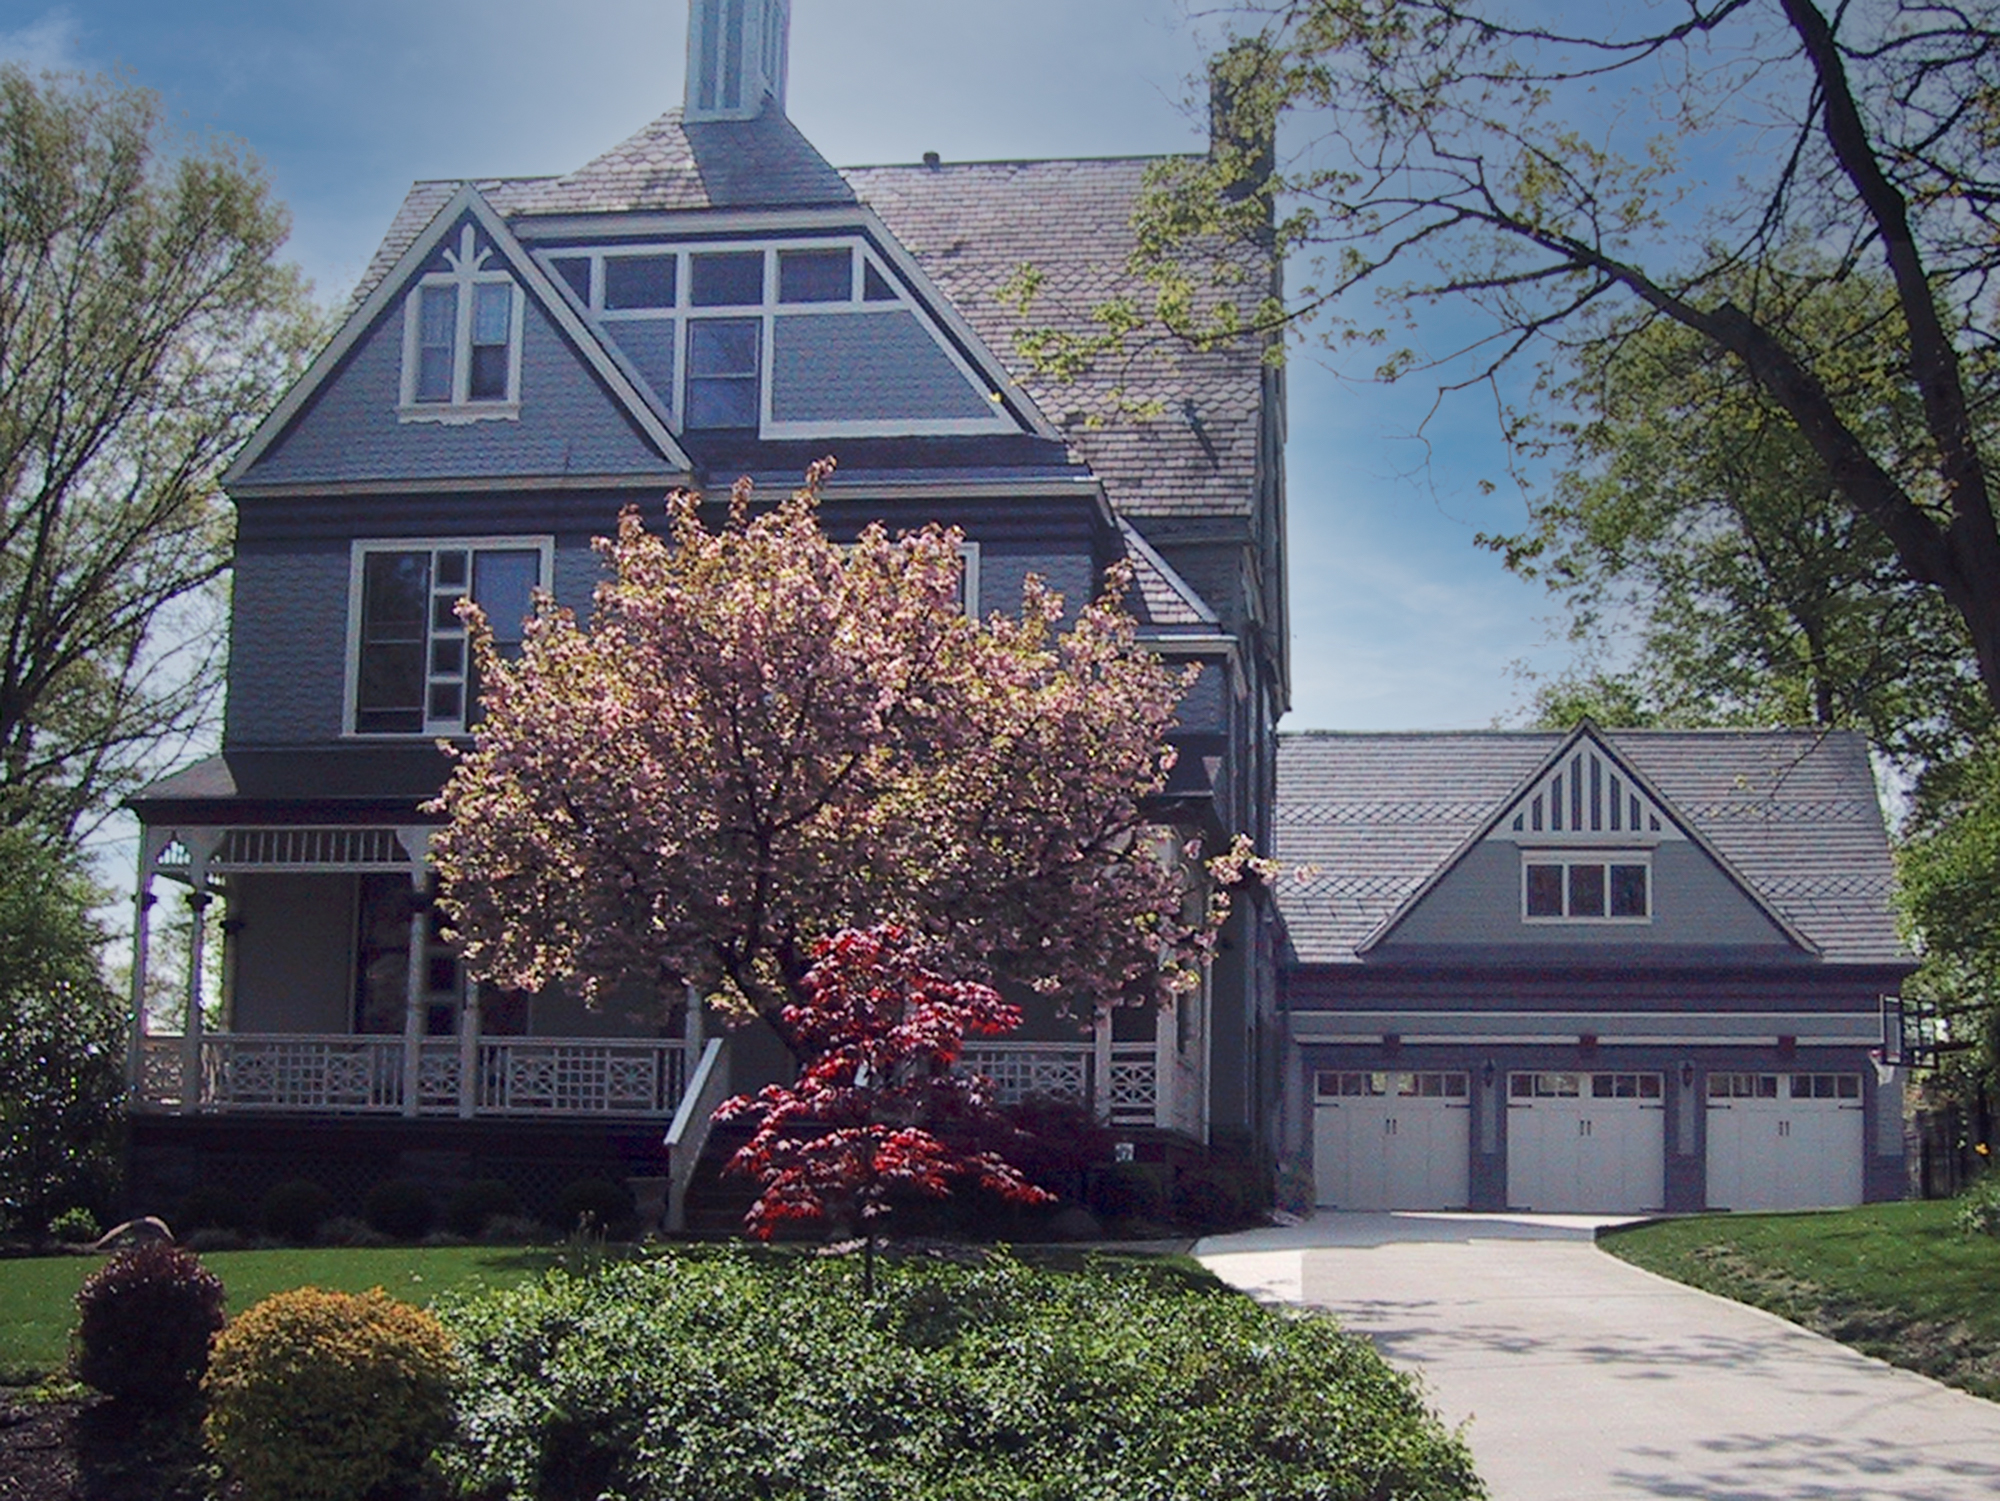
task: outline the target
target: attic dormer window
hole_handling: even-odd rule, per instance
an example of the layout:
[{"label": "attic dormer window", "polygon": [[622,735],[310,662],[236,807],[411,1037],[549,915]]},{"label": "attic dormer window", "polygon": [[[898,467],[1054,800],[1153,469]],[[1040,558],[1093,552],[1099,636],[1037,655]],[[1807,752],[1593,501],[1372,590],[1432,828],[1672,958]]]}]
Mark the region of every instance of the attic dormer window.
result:
[{"label": "attic dormer window", "polygon": [[1527,922],[1645,922],[1651,919],[1651,858],[1644,852],[1625,853],[1524,851],[1522,867],[1522,913]]},{"label": "attic dormer window", "polygon": [[465,421],[518,416],[523,301],[510,272],[490,264],[494,251],[478,245],[476,231],[470,224],[461,227],[458,248],[444,251],[445,268],[423,276],[406,299],[404,352],[400,416],[406,421]]}]

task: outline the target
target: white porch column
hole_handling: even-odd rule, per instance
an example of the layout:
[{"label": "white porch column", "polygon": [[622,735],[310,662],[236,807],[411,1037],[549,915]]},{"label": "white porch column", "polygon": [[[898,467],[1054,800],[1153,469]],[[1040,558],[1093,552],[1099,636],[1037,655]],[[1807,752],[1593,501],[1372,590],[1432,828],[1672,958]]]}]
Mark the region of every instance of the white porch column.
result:
[{"label": "white porch column", "polygon": [[405,1022],[402,1067],[402,1114],[407,1117],[418,1115],[421,1047],[426,1028],[425,1002],[428,978],[426,959],[429,913],[426,895],[430,831],[428,827],[398,827],[396,835],[410,861],[409,875],[412,891],[412,910],[409,922]]},{"label": "white porch column", "polygon": [[1155,1007],[1155,1045],[1154,1049],[1155,1091],[1154,1126],[1159,1129],[1172,1129],[1177,1123],[1175,1108],[1179,1083],[1178,1054],[1179,1009],[1188,1002],[1184,994],[1176,993],[1170,1005]]},{"label": "white porch column", "polygon": [[194,1113],[204,1103],[202,1078],[204,969],[206,929],[205,913],[213,897],[207,887],[209,859],[220,842],[222,831],[213,829],[179,831],[176,838],[189,852],[188,876],[190,888],[187,900],[191,915],[188,964],[185,979],[185,1015],[181,1043],[181,1113]]},{"label": "white porch column", "polygon": [[148,831],[142,831],[134,909],[131,985],[131,1027],[128,1037],[127,1068],[128,1103],[135,1105],[144,1103],[145,1049],[147,1030],[146,990],[148,977],[150,913],[156,899],[151,888],[154,875],[153,866],[156,853]]},{"label": "white porch column", "polygon": [[418,1114],[421,1045],[426,1029],[425,1003],[427,980],[426,948],[429,911],[425,900],[423,872],[419,869],[412,872],[412,910],[409,922],[405,1025],[402,1067],[402,1115],[412,1117]]},{"label": "white porch column", "polygon": [[1094,1024],[1094,1037],[1092,1095],[1093,1112],[1099,1121],[1108,1121],[1111,1113],[1112,1043],[1112,1023],[1110,1009],[1101,1007],[1096,1014]]},{"label": "white porch column", "polygon": [[461,1120],[474,1117],[477,1097],[479,1046],[481,1030],[481,988],[477,982],[468,982],[460,1014],[458,1091],[457,1112]]}]

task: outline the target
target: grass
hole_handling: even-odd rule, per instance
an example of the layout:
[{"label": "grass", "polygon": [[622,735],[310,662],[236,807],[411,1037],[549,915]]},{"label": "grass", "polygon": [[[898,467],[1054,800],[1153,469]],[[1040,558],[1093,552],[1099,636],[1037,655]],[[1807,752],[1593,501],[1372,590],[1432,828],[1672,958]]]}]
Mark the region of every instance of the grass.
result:
[{"label": "grass", "polygon": [[1607,1234],[1599,1244],[1614,1255],[1667,1277],[1762,1308],[1897,1365],[1926,1374],[1986,1398],[2000,1398],[2000,1237],[1964,1234],[1953,1223],[1959,1206],[1949,1201],[1918,1201],[1803,1214],[1711,1215],[1662,1222]]},{"label": "grass", "polygon": [[[444,1291],[475,1286],[507,1286],[535,1277],[559,1258],[556,1251],[510,1247],[393,1248],[338,1248],[208,1253],[201,1258],[224,1282],[231,1313],[240,1311],[274,1293],[308,1285],[359,1293],[378,1286],[404,1301],[423,1303]],[[96,1256],[0,1259],[0,1385],[26,1385],[64,1368],[75,1315],[74,1296],[85,1277],[104,1262]]]}]

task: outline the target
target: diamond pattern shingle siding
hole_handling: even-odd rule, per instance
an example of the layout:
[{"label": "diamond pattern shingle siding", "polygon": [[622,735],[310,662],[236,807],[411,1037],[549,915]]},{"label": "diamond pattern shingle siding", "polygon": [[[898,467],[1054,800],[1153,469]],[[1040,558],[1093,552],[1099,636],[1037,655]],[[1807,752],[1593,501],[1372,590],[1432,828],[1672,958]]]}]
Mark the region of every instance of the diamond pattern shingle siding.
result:
[{"label": "diamond pattern shingle siding", "polygon": [[[1277,892],[1294,948],[1303,963],[1341,963],[1451,856],[1555,750],[1563,736],[1536,732],[1465,732],[1434,734],[1301,734],[1280,736],[1276,854],[1285,867],[1306,872],[1280,881]],[[1906,959],[1890,913],[1892,866],[1864,741],[1850,733],[1615,731],[1603,736],[1715,848],[1755,892],[1834,962],[1893,963]]]}]

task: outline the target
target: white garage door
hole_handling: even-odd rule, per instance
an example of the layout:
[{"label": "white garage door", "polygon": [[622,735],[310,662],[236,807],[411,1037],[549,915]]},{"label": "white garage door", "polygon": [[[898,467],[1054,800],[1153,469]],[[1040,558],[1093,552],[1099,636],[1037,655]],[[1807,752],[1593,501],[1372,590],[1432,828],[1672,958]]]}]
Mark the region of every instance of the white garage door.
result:
[{"label": "white garage door", "polygon": [[1664,1083],[1660,1074],[1616,1072],[1515,1073],[1509,1079],[1507,1169],[1509,1207],[1547,1212],[1630,1213],[1661,1209],[1664,1203]]},{"label": "white garage door", "polygon": [[1820,1074],[1711,1073],[1708,1081],[1706,1202],[1711,1209],[1774,1210],[1845,1206],[1862,1203],[1865,1141],[1862,1083],[1860,1074]]},{"label": "white garage door", "polygon": [[1328,1071],[1316,1073],[1314,1157],[1318,1203],[1325,1206],[1356,1210],[1464,1208],[1468,1201],[1470,1096],[1468,1074],[1448,1071]]}]

